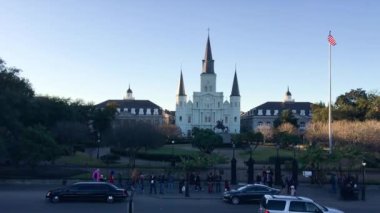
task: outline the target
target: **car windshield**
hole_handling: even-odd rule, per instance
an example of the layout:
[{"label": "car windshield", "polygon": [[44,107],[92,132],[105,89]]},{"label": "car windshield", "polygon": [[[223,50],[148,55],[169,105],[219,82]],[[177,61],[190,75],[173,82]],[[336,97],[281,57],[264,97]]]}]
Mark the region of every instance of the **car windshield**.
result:
[{"label": "car windshield", "polygon": [[245,185],[247,186],[245,186],[240,187],[236,190],[241,191],[246,190],[249,186]]}]

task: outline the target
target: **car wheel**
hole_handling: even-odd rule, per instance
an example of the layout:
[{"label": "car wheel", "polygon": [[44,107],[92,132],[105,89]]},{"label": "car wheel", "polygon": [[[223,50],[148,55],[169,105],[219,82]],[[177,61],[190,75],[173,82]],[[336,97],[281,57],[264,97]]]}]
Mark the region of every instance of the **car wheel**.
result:
[{"label": "car wheel", "polygon": [[57,203],[61,200],[60,199],[58,195],[54,195],[51,199],[51,200],[53,203]]},{"label": "car wheel", "polygon": [[240,199],[237,197],[233,197],[231,201],[232,201],[232,204],[236,205],[240,203]]},{"label": "car wheel", "polygon": [[114,201],[114,197],[112,195],[108,195],[107,198],[106,202],[107,201],[109,203],[113,203]]}]

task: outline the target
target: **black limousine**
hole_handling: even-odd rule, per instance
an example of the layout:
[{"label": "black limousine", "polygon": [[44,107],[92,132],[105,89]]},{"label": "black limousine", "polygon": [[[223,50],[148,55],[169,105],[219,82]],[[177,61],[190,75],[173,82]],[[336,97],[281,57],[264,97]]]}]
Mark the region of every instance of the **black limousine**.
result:
[{"label": "black limousine", "polygon": [[105,201],[111,203],[115,201],[121,201],[125,200],[128,196],[127,191],[107,182],[78,182],[66,187],[56,189],[48,191],[46,195],[46,199],[51,200],[50,201],[55,203],[61,201]]}]

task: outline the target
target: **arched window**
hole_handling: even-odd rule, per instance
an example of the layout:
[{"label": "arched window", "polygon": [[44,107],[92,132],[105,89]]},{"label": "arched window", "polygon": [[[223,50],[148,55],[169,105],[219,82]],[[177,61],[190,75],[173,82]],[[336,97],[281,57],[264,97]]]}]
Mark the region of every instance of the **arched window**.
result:
[{"label": "arched window", "polygon": [[179,121],[182,121],[182,116],[180,116],[179,119]]}]

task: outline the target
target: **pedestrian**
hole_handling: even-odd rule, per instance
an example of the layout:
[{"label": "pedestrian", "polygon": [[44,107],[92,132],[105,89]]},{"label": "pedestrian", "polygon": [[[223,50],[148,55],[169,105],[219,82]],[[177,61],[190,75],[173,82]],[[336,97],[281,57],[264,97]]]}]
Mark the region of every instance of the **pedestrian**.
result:
[{"label": "pedestrian", "polygon": [[92,177],[93,181],[99,182],[100,178],[100,168],[99,170],[98,168],[94,170],[92,174]]},{"label": "pedestrian", "polygon": [[179,188],[179,193],[182,194],[185,190],[182,189],[185,187],[185,181],[184,177],[181,177],[180,181],[179,182],[179,186],[178,184]]},{"label": "pedestrian", "polygon": [[230,191],[230,187],[229,182],[227,179],[224,181],[224,191]]},{"label": "pedestrian", "polygon": [[172,190],[173,188],[174,190],[174,178],[172,174],[170,172],[168,175],[168,189]]},{"label": "pedestrian", "polygon": [[139,177],[139,181],[140,189],[143,194],[144,191],[144,179],[145,177],[142,172],[140,172]]},{"label": "pedestrian", "polygon": [[291,185],[290,190],[290,192],[291,196],[295,196],[296,194],[296,189],[294,185]]},{"label": "pedestrian", "polygon": [[208,176],[207,177],[208,191],[208,193],[212,193],[213,191],[213,176],[211,172],[210,172]]},{"label": "pedestrian", "polygon": [[111,171],[108,179],[109,183],[114,184],[114,172],[112,169]]},{"label": "pedestrian", "polygon": [[201,182],[199,174],[197,174],[195,178],[195,190],[197,191],[201,191]]},{"label": "pedestrian", "polygon": [[219,174],[215,176],[216,190],[217,194],[219,192],[221,192],[221,186],[222,176]]},{"label": "pedestrian", "polygon": [[118,182],[118,186],[121,187],[123,186],[122,181],[122,175],[119,171],[118,173],[118,179],[117,177]]},{"label": "pedestrian", "polygon": [[164,189],[165,179],[165,175],[163,174],[162,173],[159,177],[158,181],[159,183],[159,192],[160,194],[164,194]]},{"label": "pedestrian", "polygon": [[154,194],[157,194],[156,183],[156,177],[153,175],[151,175],[150,182],[150,193],[151,195],[154,190]]},{"label": "pedestrian", "polygon": [[262,179],[260,175],[258,174],[256,177],[256,183],[258,184],[262,184]]}]

